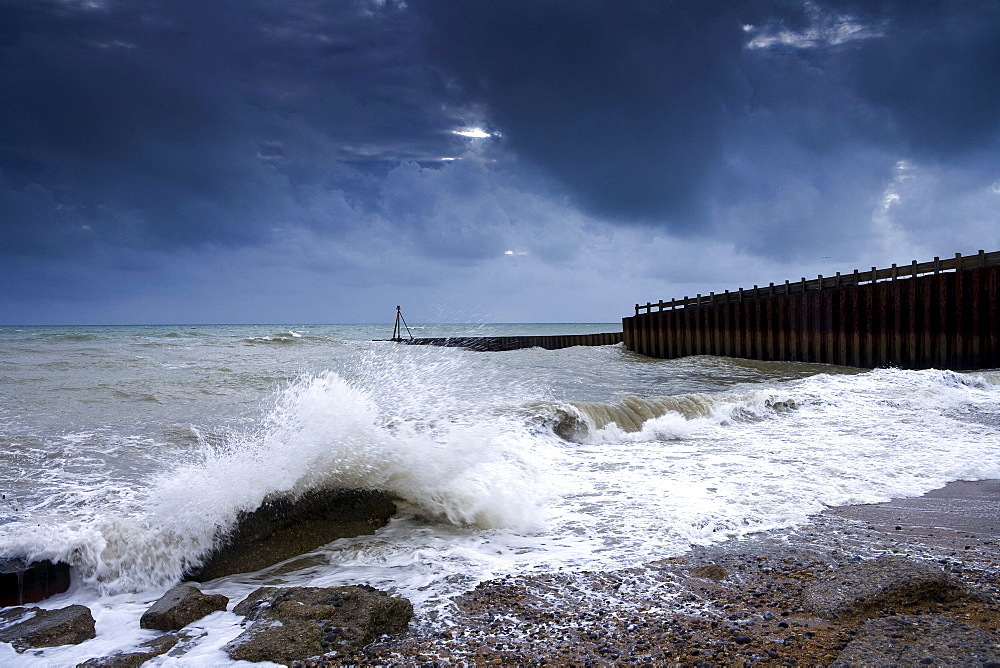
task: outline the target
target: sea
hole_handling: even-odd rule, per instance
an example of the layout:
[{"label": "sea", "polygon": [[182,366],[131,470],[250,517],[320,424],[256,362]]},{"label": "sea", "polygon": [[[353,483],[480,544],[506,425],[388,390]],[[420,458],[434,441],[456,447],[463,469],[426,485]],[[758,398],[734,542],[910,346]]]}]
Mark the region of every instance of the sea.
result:
[{"label": "sea", "polygon": [[[207,593],[228,595],[231,609],[214,613],[188,627],[190,639],[147,666],[233,665],[222,648],[243,631],[232,607],[261,585],[333,586],[366,583],[409,599],[417,609],[413,624],[431,630],[451,624],[452,597],[488,579],[531,573],[612,570],[683,554],[696,546],[739,541],[760,532],[799,526],[825,508],[916,496],[956,480],[1000,479],[1000,371],[857,369],[813,364],[764,362],[705,356],[660,361],[636,355],[621,345],[486,352],[392,343],[390,325],[0,327],[0,557],[65,561],[74,568],[70,590],[37,604],[44,609],[86,604],[96,619],[97,637],[84,643],[19,653],[0,642],[0,666],[68,666],[135,647],[158,633],[139,628],[140,614],[207,554],[244,511],[252,511],[267,500],[324,488],[383,489],[397,499],[398,513],[375,534],[340,540],[262,571],[225,577],[199,585]],[[409,329],[417,337],[574,334],[620,331],[620,323],[416,325]]]}]

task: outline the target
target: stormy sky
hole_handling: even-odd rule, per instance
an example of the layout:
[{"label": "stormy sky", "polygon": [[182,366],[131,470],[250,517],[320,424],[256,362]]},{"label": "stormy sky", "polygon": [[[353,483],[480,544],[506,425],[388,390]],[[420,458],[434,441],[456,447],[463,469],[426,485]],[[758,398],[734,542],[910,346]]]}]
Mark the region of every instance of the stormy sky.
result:
[{"label": "stormy sky", "polygon": [[283,323],[391,322],[398,303],[411,322],[610,322],[629,314],[636,303],[1000,247],[1000,0],[687,0],[240,0],[0,0],[0,324]]}]

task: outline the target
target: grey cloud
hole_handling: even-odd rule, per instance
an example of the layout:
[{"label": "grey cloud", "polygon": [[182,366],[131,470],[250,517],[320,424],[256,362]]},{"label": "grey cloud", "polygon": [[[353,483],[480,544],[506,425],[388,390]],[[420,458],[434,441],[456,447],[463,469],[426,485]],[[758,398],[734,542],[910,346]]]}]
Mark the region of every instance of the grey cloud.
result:
[{"label": "grey cloud", "polygon": [[436,159],[460,152],[464,141],[448,132],[463,119],[448,112],[447,93],[433,70],[421,65],[409,17],[390,7],[372,13],[368,3],[156,3],[108,3],[95,9],[61,3],[0,3],[0,86],[5,102],[0,108],[0,187],[7,189],[5,202],[44,194],[51,203],[28,214],[7,207],[4,253],[80,252],[80,245],[63,230],[88,226],[95,243],[161,248],[209,243],[244,244],[266,242],[275,226],[302,225],[338,230],[337,216],[315,216],[324,192],[341,191],[363,200],[376,189],[371,182],[401,159]]}]

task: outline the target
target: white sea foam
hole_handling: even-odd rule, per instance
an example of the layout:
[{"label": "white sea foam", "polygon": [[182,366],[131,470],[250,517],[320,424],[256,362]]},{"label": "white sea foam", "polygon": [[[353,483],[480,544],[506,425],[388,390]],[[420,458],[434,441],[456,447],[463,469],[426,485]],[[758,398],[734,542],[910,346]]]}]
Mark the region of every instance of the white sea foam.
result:
[{"label": "white sea foam", "polygon": [[1000,412],[1000,393],[995,376],[935,371],[877,370],[859,375],[818,375],[772,388],[746,388],[742,393],[692,397],[675,403],[678,409],[657,414],[670,400],[631,401],[632,408],[650,412],[648,419],[636,426],[632,409],[621,424],[613,421],[598,429],[595,418],[605,414],[591,406],[579,412],[590,428],[577,443],[566,446],[575,461],[568,464],[574,489],[561,509],[566,524],[600,537],[621,556],[631,551],[638,560],[680,544],[716,541],[768,528],[794,525],[828,505],[875,502],[921,494],[955,479],[1000,478],[1000,438],[996,426],[970,421],[970,412],[993,416]]}]

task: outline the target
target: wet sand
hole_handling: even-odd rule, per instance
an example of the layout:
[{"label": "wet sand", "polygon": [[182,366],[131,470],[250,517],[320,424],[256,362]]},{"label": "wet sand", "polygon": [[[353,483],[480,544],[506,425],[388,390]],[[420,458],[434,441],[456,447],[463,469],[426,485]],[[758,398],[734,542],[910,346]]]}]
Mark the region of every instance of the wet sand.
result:
[{"label": "wet sand", "polygon": [[890,503],[832,508],[824,514],[862,523],[871,530],[880,530],[894,536],[903,536],[905,541],[916,541],[942,549],[956,549],[965,550],[970,541],[996,545],[1000,531],[1000,480],[970,482],[955,482],[916,498],[895,500]]},{"label": "wet sand", "polygon": [[[454,625],[444,631],[428,631],[415,619],[407,636],[370,645],[364,652],[305,662],[299,665],[530,665],[837,666],[968,666],[1000,668],[1000,481],[956,482],[922,497],[879,504],[832,508],[796,530],[767,533],[616,572],[562,572],[489,581],[458,598]],[[905,588],[912,579],[908,564],[938,575],[947,586],[929,593],[877,598],[872,605],[832,615],[816,611],[817,591],[830,598],[873,587],[879,563],[889,563],[890,586]],[[870,567],[875,575],[855,575]]]}]

